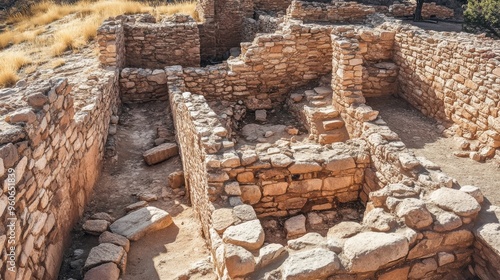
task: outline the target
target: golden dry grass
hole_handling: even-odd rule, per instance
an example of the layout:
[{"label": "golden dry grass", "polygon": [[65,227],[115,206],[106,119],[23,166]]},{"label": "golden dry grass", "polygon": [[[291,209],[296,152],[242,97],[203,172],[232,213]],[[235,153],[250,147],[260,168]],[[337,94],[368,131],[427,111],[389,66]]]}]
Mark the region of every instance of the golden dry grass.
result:
[{"label": "golden dry grass", "polygon": [[26,53],[18,51],[6,51],[1,53],[0,54],[0,87],[3,87],[13,85],[18,79],[17,73],[20,68],[32,62],[32,60]]},{"label": "golden dry grass", "polygon": [[65,65],[66,61],[65,59],[59,58],[57,59],[55,59],[50,62],[49,65],[50,68],[54,69],[62,66]]},{"label": "golden dry grass", "polygon": [[29,10],[10,16],[7,21],[12,27],[8,30],[0,33],[0,88],[11,85],[18,80],[17,74],[20,68],[34,61],[33,65],[26,68],[25,73],[31,72],[38,65],[49,61],[49,67],[55,68],[65,64],[59,60],[53,65],[49,60],[53,57],[62,56],[67,50],[76,50],[86,46],[95,38],[98,28],[105,19],[123,14],[150,13],[157,17],[179,13],[187,14],[198,20],[195,10],[195,0],[164,5],[153,6],[146,3],[126,0],[103,0],[97,1],[85,0],[71,5],[65,4],[56,4],[50,1],[43,1],[32,6]]}]

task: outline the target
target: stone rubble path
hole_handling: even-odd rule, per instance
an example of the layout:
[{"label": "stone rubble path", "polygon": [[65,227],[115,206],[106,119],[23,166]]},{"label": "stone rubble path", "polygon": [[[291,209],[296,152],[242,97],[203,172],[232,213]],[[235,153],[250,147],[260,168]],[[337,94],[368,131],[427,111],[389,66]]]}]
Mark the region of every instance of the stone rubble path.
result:
[{"label": "stone rubble path", "polygon": [[376,110],[380,111],[380,115],[388,124],[390,128],[398,134],[410,150],[414,152],[417,157],[422,156],[440,166],[443,172],[456,179],[461,186],[468,185],[473,185],[479,187],[483,193],[486,200],[486,205],[490,204],[500,206],[500,168],[492,161],[488,161],[484,163],[480,163],[468,158],[460,158],[453,155],[453,152],[458,150],[454,142],[453,138],[445,138],[439,132],[438,123],[434,120],[425,116],[401,98],[391,97],[374,97],[367,99],[367,104]]},{"label": "stone rubble path", "polygon": [[[155,280],[166,279],[175,279],[180,276],[190,275],[192,279],[214,279],[209,262],[209,252],[202,236],[201,225],[187,199],[183,196],[184,188],[171,189],[168,185],[168,175],[182,169],[181,158],[177,155],[149,167],[144,160],[143,153],[147,150],[153,148],[160,131],[168,134],[167,142],[175,143],[173,125],[169,110],[168,102],[151,102],[139,104],[125,104],[114,137],[116,156],[105,158],[101,175],[94,190],[92,199],[87,207],[81,223],[85,222],[90,216],[100,212],[106,212],[116,220],[127,215],[127,206],[136,203],[138,208],[134,211],[140,211],[145,206],[168,212],[171,223],[165,228],[149,232],[136,241],[131,241],[127,258],[126,273],[120,277],[124,280],[141,279]],[[91,249],[98,245],[97,236],[90,236],[79,229],[74,233],[73,244],[66,254],[66,259],[61,270],[60,279],[82,279],[79,266],[71,268],[71,263],[75,264],[74,250],[83,248],[84,252],[79,258],[85,261]],[[137,204],[141,199],[149,202]]]}]

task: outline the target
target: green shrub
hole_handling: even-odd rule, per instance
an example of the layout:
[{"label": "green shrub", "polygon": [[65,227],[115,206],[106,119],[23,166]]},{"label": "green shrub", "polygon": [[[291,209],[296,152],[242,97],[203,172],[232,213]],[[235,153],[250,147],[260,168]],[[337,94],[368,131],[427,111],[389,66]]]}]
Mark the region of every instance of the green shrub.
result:
[{"label": "green shrub", "polygon": [[467,8],[464,13],[464,17],[466,25],[466,29],[472,29],[470,28],[481,29],[485,29],[489,33],[491,33],[496,36],[500,38],[500,0],[468,0]]}]

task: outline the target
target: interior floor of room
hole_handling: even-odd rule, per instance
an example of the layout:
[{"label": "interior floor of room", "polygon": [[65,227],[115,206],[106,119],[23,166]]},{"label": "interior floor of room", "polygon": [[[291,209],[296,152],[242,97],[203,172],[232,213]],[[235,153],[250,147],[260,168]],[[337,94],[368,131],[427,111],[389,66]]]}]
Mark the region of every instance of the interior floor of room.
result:
[{"label": "interior floor of room", "polygon": [[166,161],[149,167],[143,160],[143,152],[155,146],[155,139],[162,138],[169,142],[174,142],[174,130],[168,102],[154,102],[135,104],[124,104],[115,135],[109,136],[107,147],[107,155],[103,165],[100,177],[93,192],[93,196],[80,223],[73,232],[73,244],[66,253],[59,279],[82,279],[81,268],[91,248],[98,245],[98,237],[84,233],[80,225],[95,213],[106,212],[115,219],[125,216],[127,206],[141,201],[141,197],[156,197],[147,204],[166,211],[173,217],[173,224],[166,228],[147,235],[131,244],[127,257],[127,268],[122,280],[141,279],[174,279],[185,274],[190,274],[193,279],[215,279],[209,260],[209,252],[201,232],[201,225],[192,208],[183,188],[173,189],[167,186],[167,176],[174,171],[182,170],[181,156],[175,156]]},{"label": "interior floor of room", "polygon": [[456,143],[452,137],[446,138],[441,132],[443,128],[436,120],[425,116],[402,98],[391,96],[386,97],[377,97],[367,98],[367,102],[373,109],[378,110],[381,117],[388,124],[391,129],[399,135],[409,150],[414,152],[417,157],[424,157],[440,166],[443,172],[456,179],[462,185],[475,185],[481,189],[485,197],[486,203],[490,203],[494,205],[500,205],[500,169],[497,162],[493,161],[488,161],[484,163],[480,163],[467,158],[456,157],[453,152],[459,150]]}]

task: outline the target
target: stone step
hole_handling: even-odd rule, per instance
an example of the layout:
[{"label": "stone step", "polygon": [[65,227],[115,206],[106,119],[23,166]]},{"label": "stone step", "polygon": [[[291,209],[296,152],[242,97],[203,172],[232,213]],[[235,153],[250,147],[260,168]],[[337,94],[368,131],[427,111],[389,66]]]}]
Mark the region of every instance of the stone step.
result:
[{"label": "stone step", "polygon": [[318,95],[315,91],[311,90],[306,90],[304,93],[305,96],[307,101],[322,99],[324,98],[324,96]]},{"label": "stone step", "polygon": [[316,92],[316,94],[323,96],[328,96],[332,94],[333,92],[331,88],[327,87],[316,87],[315,89],[314,87],[314,92]]},{"label": "stone step", "polygon": [[143,153],[143,157],[147,164],[149,165],[153,165],[166,160],[178,154],[178,147],[176,143],[164,143]]},{"label": "stone step", "polygon": [[322,119],[322,120],[335,118],[339,116],[339,112],[332,107],[333,106],[321,107],[315,107],[307,106],[308,105],[304,106],[304,109],[307,115],[311,116],[314,119]]},{"label": "stone step", "polygon": [[329,104],[325,101],[321,100],[313,100],[309,102],[311,103],[310,104],[315,107],[323,107],[328,105]]},{"label": "stone step", "polygon": [[343,142],[345,138],[345,137],[344,133],[340,132],[333,132],[335,133],[324,134],[320,134],[318,138],[318,142],[323,145],[338,142]]},{"label": "stone step", "polygon": [[344,121],[340,120],[326,120],[322,122],[324,130],[329,131],[342,128],[345,124]]}]

